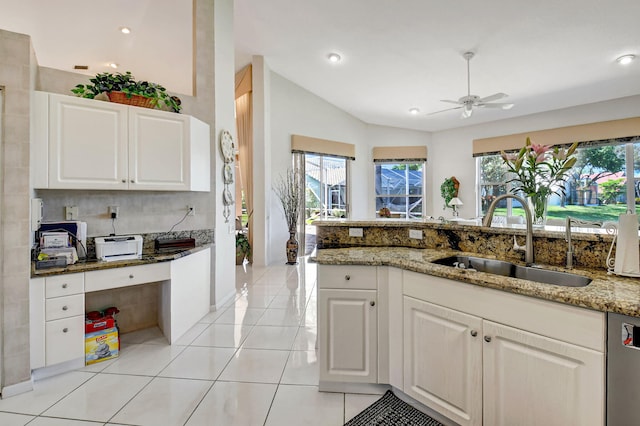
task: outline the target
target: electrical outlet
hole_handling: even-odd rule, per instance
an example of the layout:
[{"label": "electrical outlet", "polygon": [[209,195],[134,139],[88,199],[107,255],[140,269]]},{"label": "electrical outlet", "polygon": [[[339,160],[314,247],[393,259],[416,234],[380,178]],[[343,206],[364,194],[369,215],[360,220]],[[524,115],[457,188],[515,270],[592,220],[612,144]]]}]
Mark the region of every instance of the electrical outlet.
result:
[{"label": "electrical outlet", "polygon": [[363,228],[349,228],[349,236],[352,237],[363,237]]},{"label": "electrical outlet", "polygon": [[65,220],[77,220],[79,219],[78,214],[79,211],[77,206],[65,206]]},{"label": "electrical outlet", "polygon": [[191,205],[187,205],[188,214],[186,215],[191,216],[195,216],[195,206]]},{"label": "electrical outlet", "polygon": [[410,229],[409,232],[409,238],[414,239],[421,239],[423,238],[423,234],[422,230],[416,230]]},{"label": "electrical outlet", "polygon": [[119,215],[119,206],[109,206],[108,211],[109,209],[109,217],[113,219],[117,219]]}]

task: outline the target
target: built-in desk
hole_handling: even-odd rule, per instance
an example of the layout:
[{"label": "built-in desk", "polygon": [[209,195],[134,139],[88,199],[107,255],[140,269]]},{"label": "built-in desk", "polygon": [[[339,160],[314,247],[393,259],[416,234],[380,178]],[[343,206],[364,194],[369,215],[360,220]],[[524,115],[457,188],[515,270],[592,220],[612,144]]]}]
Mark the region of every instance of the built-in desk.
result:
[{"label": "built-in desk", "polygon": [[157,282],[160,286],[158,317],[158,325],[171,345],[210,311],[210,247],[201,247],[184,253],[169,256],[147,257],[143,260],[119,262],[92,262],[73,265],[64,270],[37,271],[33,274],[30,283],[30,336],[31,368],[35,375],[42,377],[83,366],[85,353],[84,344],[85,294],[95,292]]}]

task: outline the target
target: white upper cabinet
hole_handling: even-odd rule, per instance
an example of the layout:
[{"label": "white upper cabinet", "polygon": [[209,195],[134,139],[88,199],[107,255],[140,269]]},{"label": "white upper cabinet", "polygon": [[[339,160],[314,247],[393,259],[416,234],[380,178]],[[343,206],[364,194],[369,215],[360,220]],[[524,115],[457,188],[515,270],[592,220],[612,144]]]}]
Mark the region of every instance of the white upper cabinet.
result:
[{"label": "white upper cabinet", "polygon": [[191,191],[210,191],[210,166],[209,125],[190,116],[69,96],[36,92],[34,104],[34,163],[34,188],[160,190]]}]

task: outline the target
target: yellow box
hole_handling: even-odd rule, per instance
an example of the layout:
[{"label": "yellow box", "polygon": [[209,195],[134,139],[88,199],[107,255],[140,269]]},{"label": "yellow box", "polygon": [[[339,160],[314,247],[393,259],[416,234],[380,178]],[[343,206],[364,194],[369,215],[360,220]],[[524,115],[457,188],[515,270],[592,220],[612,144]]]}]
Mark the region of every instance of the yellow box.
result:
[{"label": "yellow box", "polygon": [[85,334],[85,364],[88,365],[93,364],[118,357],[119,353],[118,331],[116,327]]}]

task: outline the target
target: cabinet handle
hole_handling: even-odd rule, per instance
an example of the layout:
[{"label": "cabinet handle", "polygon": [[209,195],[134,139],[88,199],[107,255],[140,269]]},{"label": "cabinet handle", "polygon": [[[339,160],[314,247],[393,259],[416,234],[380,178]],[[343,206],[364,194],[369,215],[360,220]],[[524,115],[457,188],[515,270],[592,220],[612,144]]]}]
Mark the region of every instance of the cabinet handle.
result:
[{"label": "cabinet handle", "polygon": [[478,333],[477,332],[476,330],[471,330],[470,333],[472,337],[476,337]]},{"label": "cabinet handle", "polygon": [[370,306],[373,306],[371,307],[375,306],[376,302],[375,304],[375,301],[370,301]]},{"label": "cabinet handle", "polygon": [[67,285],[69,284],[65,283],[63,285],[62,283],[62,288],[65,289],[69,286]]},{"label": "cabinet handle", "polygon": [[136,182],[132,179],[131,178],[130,183],[134,183]]},{"label": "cabinet handle", "polygon": [[345,280],[349,281],[351,279],[350,275],[345,275]]},{"label": "cabinet handle", "polygon": [[122,179],[122,183],[126,183],[126,179]]},{"label": "cabinet handle", "polygon": [[62,307],[63,312],[64,311],[67,311],[68,309],[68,308],[66,305]]},{"label": "cabinet handle", "polygon": [[67,333],[68,332],[68,328],[64,327],[66,328],[63,328],[62,332],[63,330],[63,333]]},{"label": "cabinet handle", "polygon": [[132,275],[131,273],[129,276],[130,279],[133,279],[134,277],[133,273]]},{"label": "cabinet handle", "polygon": [[491,342],[492,339],[491,336],[487,336],[489,335],[485,336],[484,337],[485,342]]}]

